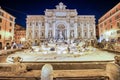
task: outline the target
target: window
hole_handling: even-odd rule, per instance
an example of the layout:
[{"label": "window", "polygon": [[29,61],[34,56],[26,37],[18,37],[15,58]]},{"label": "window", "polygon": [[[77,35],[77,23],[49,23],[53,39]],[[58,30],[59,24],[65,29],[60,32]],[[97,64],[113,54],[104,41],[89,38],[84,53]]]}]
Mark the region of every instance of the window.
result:
[{"label": "window", "polygon": [[13,18],[11,17],[8,18],[12,21],[13,21]]},{"label": "window", "polygon": [[36,22],[36,26],[38,26],[38,22]]},{"label": "window", "polygon": [[111,26],[111,30],[113,28],[112,24]]},{"label": "window", "polygon": [[0,11],[0,15],[3,16],[4,16],[4,13]]},{"label": "window", "polygon": [[104,25],[106,25],[106,22],[104,22]]},{"label": "window", "polygon": [[76,16],[71,16],[69,17],[74,18]]},{"label": "window", "polygon": [[44,22],[42,22],[42,26],[44,26]]},{"label": "window", "polygon": [[87,35],[86,31],[84,35],[87,36]]},{"label": "window", "polygon": [[9,29],[9,33],[10,32],[13,30]]},{"label": "window", "polygon": [[86,23],[83,25],[86,26]]},{"label": "window", "polygon": [[0,22],[2,22],[2,18],[0,18]]},{"label": "window", "polygon": [[10,26],[12,26],[12,23],[10,21]]},{"label": "window", "polygon": [[117,22],[117,27],[120,28],[120,22]]},{"label": "window", "polygon": [[116,15],[115,18],[115,20],[119,18],[119,15]]},{"label": "window", "polygon": [[116,8],[116,13],[118,10],[118,8]]},{"label": "window", "polygon": [[2,38],[1,34],[0,36],[0,40]]},{"label": "window", "polygon": [[78,26],[80,26],[80,23],[78,23]]},{"label": "window", "polygon": [[119,31],[118,29],[117,34],[120,34],[120,30]]},{"label": "window", "polygon": [[112,22],[111,18],[109,21],[110,22]]},{"label": "window", "polygon": [[103,24],[101,24],[100,26],[102,29],[103,25]]},{"label": "window", "polygon": [[110,17],[112,14],[113,13],[110,13]]}]

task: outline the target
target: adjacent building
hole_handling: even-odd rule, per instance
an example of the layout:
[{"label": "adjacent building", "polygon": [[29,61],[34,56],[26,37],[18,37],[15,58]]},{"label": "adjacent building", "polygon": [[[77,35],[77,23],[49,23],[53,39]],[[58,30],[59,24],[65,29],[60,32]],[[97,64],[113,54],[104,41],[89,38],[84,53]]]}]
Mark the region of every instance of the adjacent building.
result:
[{"label": "adjacent building", "polygon": [[56,6],[56,9],[46,9],[45,11],[45,15],[27,15],[26,30],[26,36],[27,40],[31,40],[32,42],[44,40],[49,39],[53,39],[57,41],[60,40],[77,39],[88,40],[92,40],[96,39],[96,35],[95,20],[95,16],[93,15],[78,15],[78,13],[76,9],[66,9],[66,5],[65,5],[61,2],[62,3],[58,3],[60,4]]},{"label": "adjacent building", "polygon": [[15,43],[20,44],[24,42],[26,37],[26,30],[23,26],[16,24],[14,29],[14,33]]},{"label": "adjacent building", "polygon": [[98,27],[99,29],[99,35],[100,41],[104,39],[107,41],[112,40],[120,40],[120,3],[117,4],[117,5],[110,10],[99,19]]},{"label": "adjacent building", "polygon": [[97,24],[96,27],[96,38],[99,39],[99,29]]},{"label": "adjacent building", "polygon": [[14,27],[15,21],[15,17],[10,14],[4,10],[0,7],[0,49],[1,49],[6,46],[10,46],[12,41],[14,40]]}]

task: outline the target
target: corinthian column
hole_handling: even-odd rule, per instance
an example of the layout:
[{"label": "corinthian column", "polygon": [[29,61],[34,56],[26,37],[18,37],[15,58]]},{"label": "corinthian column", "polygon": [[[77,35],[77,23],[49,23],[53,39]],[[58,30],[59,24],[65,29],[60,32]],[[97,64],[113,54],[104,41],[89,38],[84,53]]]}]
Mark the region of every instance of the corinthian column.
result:
[{"label": "corinthian column", "polygon": [[49,25],[47,21],[45,23],[45,38],[48,38],[48,29]]},{"label": "corinthian column", "polygon": [[84,37],[83,28],[83,24],[81,24],[82,34],[82,40]]},{"label": "corinthian column", "polygon": [[53,30],[53,37],[55,40],[55,22],[53,20],[52,32]]},{"label": "corinthian column", "polygon": [[77,23],[74,23],[74,38],[77,38],[78,37],[77,30]]},{"label": "corinthian column", "polygon": [[88,30],[88,39],[91,38],[90,27],[91,26],[87,24]]},{"label": "corinthian column", "polygon": [[68,25],[67,28],[67,39],[70,39],[70,23],[66,24]]}]

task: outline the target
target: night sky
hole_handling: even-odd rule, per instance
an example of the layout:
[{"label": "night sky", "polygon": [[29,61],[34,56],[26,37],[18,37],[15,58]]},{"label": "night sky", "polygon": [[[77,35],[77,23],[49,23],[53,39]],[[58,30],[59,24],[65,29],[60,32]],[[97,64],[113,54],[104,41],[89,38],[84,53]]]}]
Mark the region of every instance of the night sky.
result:
[{"label": "night sky", "polygon": [[0,5],[2,8],[3,9],[10,13],[11,14],[16,17],[16,23],[23,26],[24,27],[26,27],[26,16],[29,15],[44,15],[45,8],[46,9],[53,9],[57,8],[54,6],[58,5],[59,2],[63,2],[67,7],[67,9],[77,9],[78,13],[78,15],[95,15],[96,19],[96,23],[100,17],[103,16],[103,15],[117,4],[120,2],[119,0],[0,0]]}]

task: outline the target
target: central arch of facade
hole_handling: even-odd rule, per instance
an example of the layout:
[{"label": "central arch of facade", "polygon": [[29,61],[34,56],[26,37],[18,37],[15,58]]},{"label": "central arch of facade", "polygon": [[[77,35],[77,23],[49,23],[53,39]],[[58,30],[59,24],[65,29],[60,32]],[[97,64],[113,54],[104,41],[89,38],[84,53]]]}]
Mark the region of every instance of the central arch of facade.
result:
[{"label": "central arch of facade", "polygon": [[55,36],[56,34],[55,38],[58,39],[66,40],[67,38],[67,26],[63,23],[59,23],[56,25]]}]

